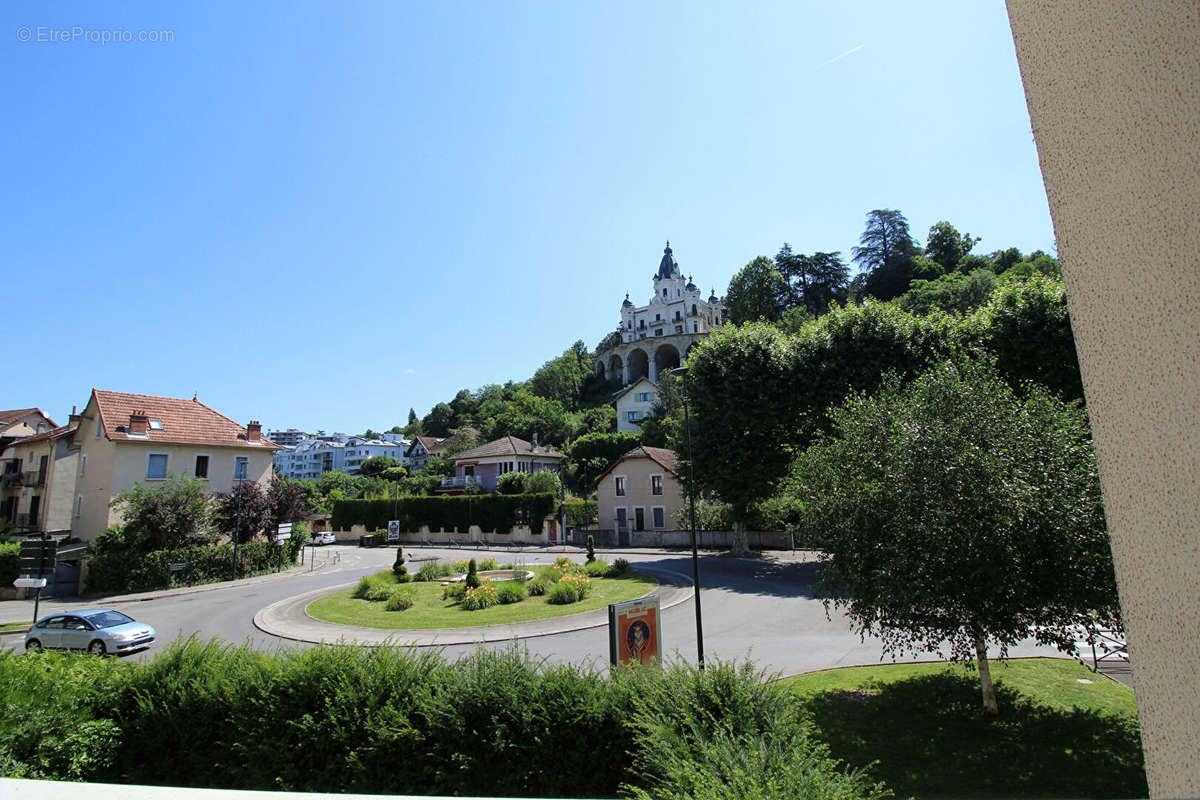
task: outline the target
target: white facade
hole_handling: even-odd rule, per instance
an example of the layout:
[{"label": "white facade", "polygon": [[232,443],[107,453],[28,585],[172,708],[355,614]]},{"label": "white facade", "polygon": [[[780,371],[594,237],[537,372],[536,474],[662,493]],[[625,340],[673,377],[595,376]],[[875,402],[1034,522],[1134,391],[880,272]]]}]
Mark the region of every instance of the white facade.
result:
[{"label": "white facade", "polygon": [[658,395],[658,387],[648,379],[642,378],[619,392],[616,397],[617,423],[617,431],[638,431],[640,422],[652,414],[653,405]]},{"label": "white facade", "polygon": [[724,304],[713,292],[707,300],[703,299],[700,290],[689,278],[685,280],[678,267],[668,242],[657,273],[653,280],[654,292],[647,305],[636,308],[627,296],[622,306],[620,327],[623,342],[628,343],[643,339],[681,334],[700,334],[707,333],[724,323]]},{"label": "white facade", "polygon": [[405,455],[410,443],[393,433],[387,440],[368,440],[356,437],[349,437],[343,442],[313,438],[305,439],[295,446],[277,452],[275,456],[275,470],[282,477],[297,479],[316,479],[326,472],[337,471],[355,475],[359,472],[362,462],[369,458],[382,455],[396,459],[407,466],[408,460]]}]

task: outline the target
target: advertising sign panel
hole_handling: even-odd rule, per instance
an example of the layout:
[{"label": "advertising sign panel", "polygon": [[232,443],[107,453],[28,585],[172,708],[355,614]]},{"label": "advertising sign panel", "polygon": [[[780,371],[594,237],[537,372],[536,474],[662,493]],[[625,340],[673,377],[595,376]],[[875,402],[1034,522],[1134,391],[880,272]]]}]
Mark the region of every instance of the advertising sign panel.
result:
[{"label": "advertising sign panel", "polygon": [[388,528],[387,541],[390,543],[399,541],[400,528],[400,524],[399,520],[392,520],[388,522]]},{"label": "advertising sign panel", "polygon": [[656,595],[609,605],[610,660],[613,664],[624,665],[635,663],[649,665],[661,662],[662,652],[659,599]]}]

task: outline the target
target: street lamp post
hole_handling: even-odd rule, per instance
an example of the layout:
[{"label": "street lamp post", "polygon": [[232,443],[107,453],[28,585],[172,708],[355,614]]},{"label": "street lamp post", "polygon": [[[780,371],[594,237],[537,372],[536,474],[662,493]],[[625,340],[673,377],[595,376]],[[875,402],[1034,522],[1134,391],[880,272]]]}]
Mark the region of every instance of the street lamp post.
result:
[{"label": "street lamp post", "polygon": [[685,414],[685,430],[688,452],[688,490],[690,509],[690,536],[692,551],[692,558],[694,589],[694,600],[696,624],[698,667],[704,670],[704,654],[701,601],[700,596],[700,579],[698,559],[694,472],[687,375],[687,367],[679,367],[672,370],[667,374],[683,376],[683,403]]}]

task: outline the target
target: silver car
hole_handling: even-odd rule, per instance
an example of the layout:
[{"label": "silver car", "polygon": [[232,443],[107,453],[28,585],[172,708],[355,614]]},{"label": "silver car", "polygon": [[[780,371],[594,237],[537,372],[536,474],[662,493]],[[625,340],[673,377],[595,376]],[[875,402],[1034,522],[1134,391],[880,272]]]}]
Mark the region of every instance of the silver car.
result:
[{"label": "silver car", "polygon": [[103,609],[88,609],[50,615],[36,622],[25,636],[25,647],[27,652],[39,652],[45,649],[85,650],[98,655],[127,653],[147,647],[155,640],[156,633],[150,625],[136,621],[121,612]]}]

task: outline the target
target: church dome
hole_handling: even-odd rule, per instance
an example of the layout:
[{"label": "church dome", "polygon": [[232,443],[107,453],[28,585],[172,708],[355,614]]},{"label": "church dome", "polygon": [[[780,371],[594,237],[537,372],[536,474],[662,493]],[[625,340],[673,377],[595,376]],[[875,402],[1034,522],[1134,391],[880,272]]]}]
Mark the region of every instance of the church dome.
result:
[{"label": "church dome", "polygon": [[685,287],[687,291],[692,292],[698,291],[697,287],[692,280],[692,276],[689,276],[688,282]]},{"label": "church dome", "polygon": [[629,294],[627,293],[623,302],[622,305],[623,308],[632,308],[633,304],[629,298]]},{"label": "church dome", "polygon": [[710,304],[715,304],[719,302],[719,298],[715,294],[715,290],[711,290],[710,296],[707,302]]},{"label": "church dome", "polygon": [[678,272],[678,264],[674,258],[672,250],[669,245],[669,241],[667,241],[663,256],[660,262],[659,269],[657,275],[660,279],[673,277],[672,275]]}]

